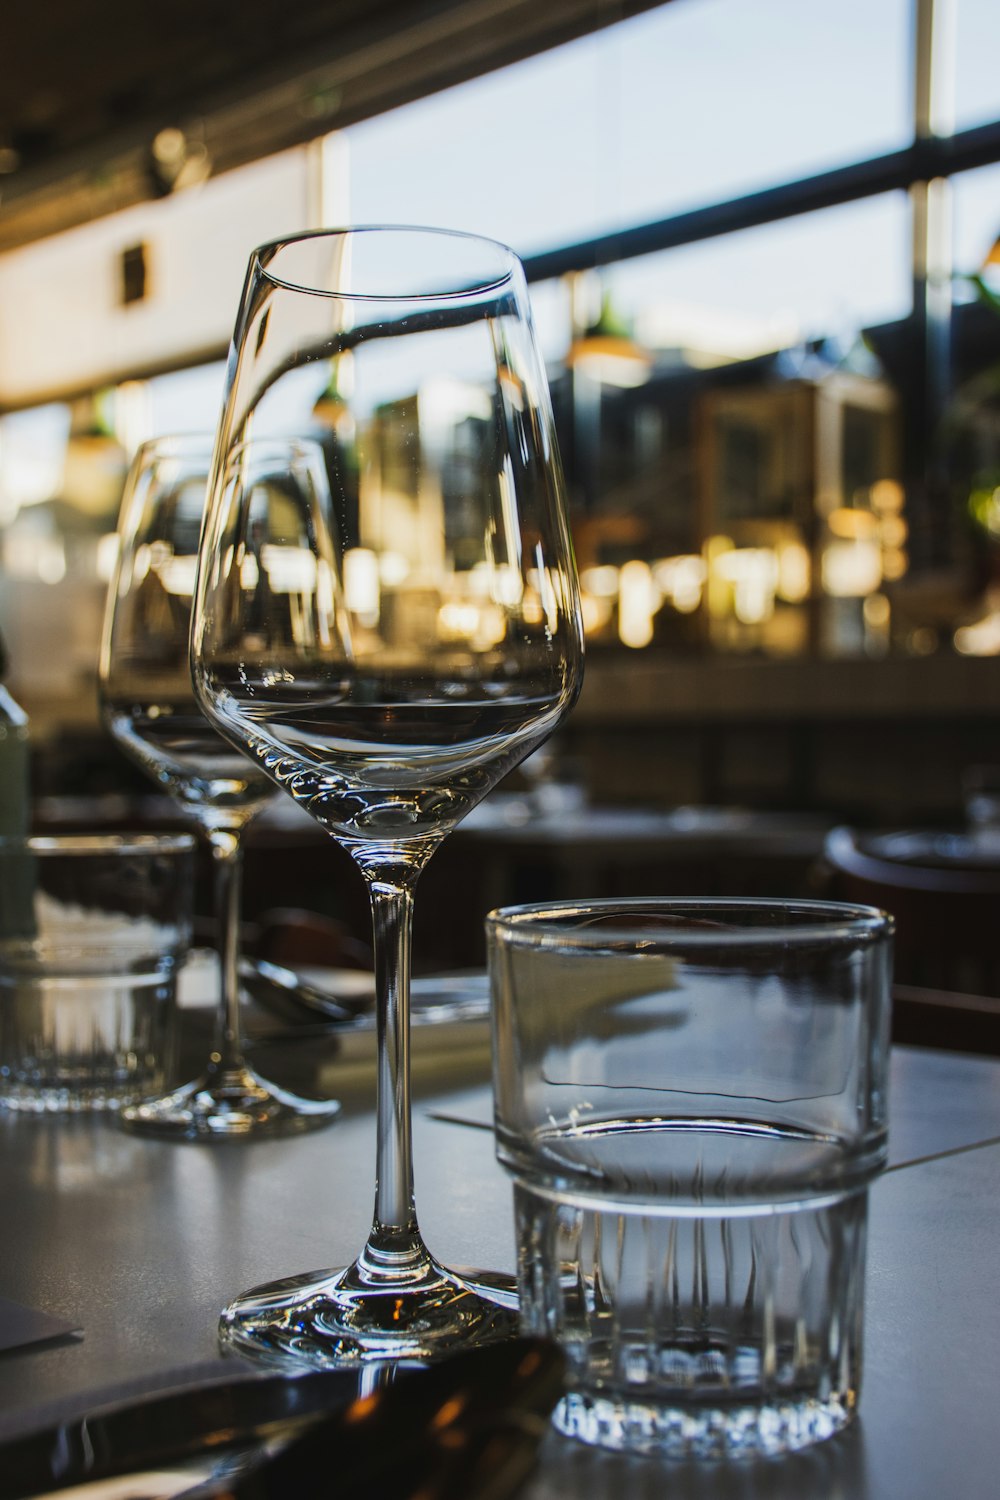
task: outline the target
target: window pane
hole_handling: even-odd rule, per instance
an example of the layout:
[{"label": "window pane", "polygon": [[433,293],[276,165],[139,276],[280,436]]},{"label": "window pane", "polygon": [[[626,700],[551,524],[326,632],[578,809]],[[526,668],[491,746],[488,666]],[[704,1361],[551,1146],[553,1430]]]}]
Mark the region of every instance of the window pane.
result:
[{"label": "window pane", "polygon": [[609,266],[600,276],[604,296],[592,299],[608,329],[632,329],[637,343],[630,351],[621,338],[578,336],[569,355],[570,374],[553,385],[572,501],[591,643],[667,644],[677,650],[749,650],[774,654],[859,654],[887,649],[888,614],[881,585],[908,570],[899,470],[899,338],[881,327],[905,317],[912,301],[906,254],[910,217],[906,195],[896,194]]},{"label": "window pane", "polygon": [[907,198],[900,193],[847,205],[618,264],[607,275],[616,309],[634,321],[638,336],[657,347],[701,346],[706,362],[745,357],[819,337],[852,337],[861,328],[906,316],[910,309],[911,293],[908,254],[910,219]]},{"label": "window pane", "polygon": [[[959,276],[980,272],[988,254],[1000,236],[1000,164],[993,165],[956,175],[953,180],[954,267]],[[1000,267],[995,267],[993,275],[1000,274]]]},{"label": "window pane", "polygon": [[995,0],[958,0],[955,46],[956,71],[955,78],[955,123],[958,130],[1000,118],[1000,4]]},{"label": "window pane", "polygon": [[70,408],[61,404],[52,404],[14,413],[0,419],[0,524],[13,521],[22,507],[52,499],[58,494],[62,480],[66,446],[70,424]]},{"label": "window pane", "polygon": [[226,365],[222,361],[209,364],[165,375],[149,381],[150,424],[149,435],[156,436],[214,430],[220,414]]},{"label": "window pane", "polygon": [[533,320],[542,357],[547,364],[564,358],[570,341],[572,324],[572,315],[569,289],[567,283],[560,280],[533,283],[529,289]]},{"label": "window pane", "polygon": [[910,0],[843,0],[835,7],[804,6],[797,0],[676,0],[671,4],[524,62],[350,128],[349,132],[352,216],[357,221],[434,222],[493,235],[529,254],[891,150],[905,143],[909,134]]}]

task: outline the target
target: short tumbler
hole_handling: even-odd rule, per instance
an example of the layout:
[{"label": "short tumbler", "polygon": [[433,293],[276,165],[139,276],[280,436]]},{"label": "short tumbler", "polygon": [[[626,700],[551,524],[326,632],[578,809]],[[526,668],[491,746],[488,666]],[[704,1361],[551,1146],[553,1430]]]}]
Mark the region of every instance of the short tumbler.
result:
[{"label": "short tumbler", "polygon": [[190,948],[194,875],[194,840],[187,834],[134,836],[96,835],[0,840],[0,1109],[28,1112],[109,1110],[165,1088],[171,1067],[176,1027],[176,975]]},{"label": "short tumbler", "polygon": [[886,1160],[886,1094],[891,982],[891,919],[872,909],[805,901],[639,899],[508,908],[487,918],[494,1017],[494,1081],[498,1156],[514,1178],[522,1331],[555,1337],[568,1356],[568,1393],[556,1411],[555,1424],[568,1435],[609,1448],[680,1456],[733,1457],[795,1450],[832,1434],[852,1419],[861,1382],[867,1188]]}]

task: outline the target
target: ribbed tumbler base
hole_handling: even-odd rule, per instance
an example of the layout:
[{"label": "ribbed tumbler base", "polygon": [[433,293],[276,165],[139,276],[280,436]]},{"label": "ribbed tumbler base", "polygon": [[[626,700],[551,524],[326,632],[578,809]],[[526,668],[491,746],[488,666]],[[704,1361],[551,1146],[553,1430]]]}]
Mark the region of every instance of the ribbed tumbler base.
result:
[{"label": "ribbed tumbler base", "polygon": [[569,1393],[555,1410],[555,1425],[570,1436],[601,1447],[677,1457],[730,1458],[770,1455],[801,1448],[833,1435],[852,1419],[861,1380],[866,1191],[782,1211],[699,1217],[633,1212],[539,1194],[517,1183],[522,1331],[555,1337],[567,1355]]}]

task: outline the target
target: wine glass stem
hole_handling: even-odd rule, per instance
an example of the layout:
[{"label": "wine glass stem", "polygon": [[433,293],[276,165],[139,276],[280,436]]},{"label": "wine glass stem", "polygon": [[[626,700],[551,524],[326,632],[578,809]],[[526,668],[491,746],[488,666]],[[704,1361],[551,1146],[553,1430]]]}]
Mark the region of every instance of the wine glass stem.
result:
[{"label": "wine glass stem", "polygon": [[218,949],[221,983],[221,1000],[217,1024],[216,1051],[213,1060],[215,1071],[224,1074],[240,1072],[244,1064],[241,1035],[238,966],[242,884],[242,845],[239,830],[214,828],[207,831],[213,859],[215,908],[218,926]]},{"label": "wine glass stem", "polygon": [[409,990],[414,871],[405,883],[371,876],[368,880],[373,919],[377,1005],[377,1161],[375,1212],[370,1237],[362,1257],[368,1271],[400,1274],[415,1270],[428,1259],[418,1231],[414,1200],[411,1127]]}]

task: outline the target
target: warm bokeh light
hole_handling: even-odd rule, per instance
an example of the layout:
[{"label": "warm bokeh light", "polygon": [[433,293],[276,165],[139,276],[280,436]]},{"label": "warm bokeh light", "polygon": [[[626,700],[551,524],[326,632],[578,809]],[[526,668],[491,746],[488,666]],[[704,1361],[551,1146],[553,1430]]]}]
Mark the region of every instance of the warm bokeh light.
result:
[{"label": "warm bokeh light", "polygon": [[773,612],[778,579],[778,559],[773,549],[760,547],[731,549],[720,553],[714,562],[714,572],[731,587],[731,611],[742,624],[758,624],[768,619]]},{"label": "warm bokeh light", "polygon": [[581,604],[584,632],[587,637],[591,637],[603,631],[609,624],[613,616],[614,608],[612,602],[605,598],[599,598],[583,590],[581,597]]},{"label": "warm bokeh light", "polygon": [[808,600],[812,585],[812,563],[808,549],[801,542],[786,542],[777,549],[778,574],[776,591],[779,598],[787,603],[800,604]]},{"label": "warm bokeh light", "polygon": [[901,513],[904,507],[905,497],[903,487],[898,481],[890,479],[881,479],[872,486],[870,492],[870,499],[873,510],[883,515]]},{"label": "warm bokeh light", "polygon": [[653,618],[661,601],[649,564],[634,558],[623,565],[620,574],[618,625],[619,637],[622,643],[630,648],[637,649],[648,645],[653,636]]},{"label": "warm bokeh light", "polygon": [[652,567],[654,581],[665,599],[679,614],[691,614],[700,607],[707,573],[707,565],[704,558],[696,554],[688,554],[662,559],[654,563]]},{"label": "warm bokeh light", "polygon": [[876,593],[866,598],[863,605],[863,615],[866,623],[874,629],[883,630],[887,628],[889,624],[891,611],[890,602],[884,594]]},{"label": "warm bokeh light", "polygon": [[849,540],[867,540],[875,534],[876,526],[876,518],[872,512],[852,507],[839,507],[831,512],[827,518],[827,524],[830,531],[836,537]]},{"label": "warm bokeh light", "polygon": [[103,583],[108,583],[112,577],[117,560],[119,544],[118,534],[114,532],[109,532],[102,536],[98,541],[96,553],[96,571],[98,579]]},{"label": "warm bokeh light", "polygon": [[905,519],[899,515],[892,515],[883,519],[879,526],[879,536],[883,546],[887,548],[901,548],[905,543],[908,537],[909,529]]},{"label": "warm bokeh light", "polygon": [[581,587],[588,593],[597,598],[612,599],[617,597],[619,586],[619,569],[612,565],[603,565],[582,570],[581,576]]},{"label": "warm bokeh light", "polygon": [[876,541],[860,540],[838,541],[827,546],[822,557],[822,582],[825,593],[836,598],[863,598],[879,589],[883,576],[883,563],[881,550]]},{"label": "warm bokeh light", "polygon": [[156,575],[163,588],[169,595],[190,599],[193,595],[197,570],[197,554],[192,553],[178,555],[170,554],[154,563]]},{"label": "warm bokeh light", "polygon": [[907,555],[902,549],[893,548],[884,550],[882,560],[882,568],[883,578],[888,582],[895,582],[904,576],[908,569],[909,563]]},{"label": "warm bokeh light", "polygon": [[953,639],[955,648],[958,653],[968,656],[991,656],[1000,655],[1000,610],[993,610],[982,619],[972,624],[960,627],[955,631]]},{"label": "warm bokeh light", "polygon": [[67,567],[65,547],[61,538],[51,537],[41,540],[36,550],[35,565],[37,576],[41,582],[51,585],[59,584],[66,577]]},{"label": "warm bokeh light", "polygon": [[378,555],[370,549],[360,547],[346,550],[343,560],[343,581],[345,600],[348,610],[357,617],[363,625],[373,627],[378,623],[380,611],[380,588]]},{"label": "warm bokeh light", "polygon": [[400,586],[408,577],[410,570],[409,562],[403,554],[392,551],[384,551],[379,555],[378,564],[380,581],[384,587],[389,589]]}]

